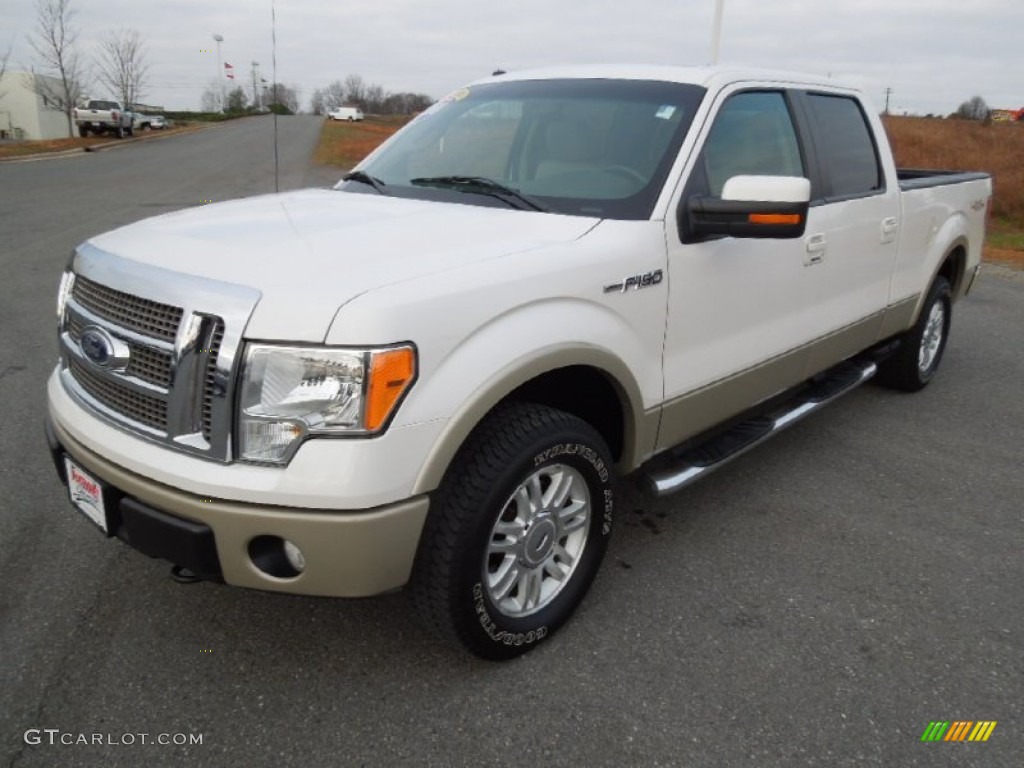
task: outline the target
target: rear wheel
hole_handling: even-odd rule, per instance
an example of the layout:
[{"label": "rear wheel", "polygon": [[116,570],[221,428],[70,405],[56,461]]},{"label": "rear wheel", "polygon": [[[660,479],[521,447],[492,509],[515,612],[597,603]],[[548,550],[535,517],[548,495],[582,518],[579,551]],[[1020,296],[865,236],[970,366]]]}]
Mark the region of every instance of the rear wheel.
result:
[{"label": "rear wheel", "polygon": [[877,377],[878,382],[891,388],[910,392],[919,391],[930,382],[937,370],[945,350],[951,321],[951,288],[947,278],[938,275],[930,289],[916,324],[901,336],[899,348],[895,354],[880,365]]},{"label": "rear wheel", "polygon": [[125,129],[122,124],[118,124],[115,131],[117,138],[122,139],[125,137]]},{"label": "rear wheel", "polygon": [[612,529],[613,497],[610,454],[603,440],[591,426],[573,415],[540,405],[515,403],[499,407],[481,423],[458,455],[432,502],[414,568],[412,592],[419,613],[440,636],[460,644],[482,658],[500,660],[518,656],[547,638],[568,619],[583,598],[602,561]]}]

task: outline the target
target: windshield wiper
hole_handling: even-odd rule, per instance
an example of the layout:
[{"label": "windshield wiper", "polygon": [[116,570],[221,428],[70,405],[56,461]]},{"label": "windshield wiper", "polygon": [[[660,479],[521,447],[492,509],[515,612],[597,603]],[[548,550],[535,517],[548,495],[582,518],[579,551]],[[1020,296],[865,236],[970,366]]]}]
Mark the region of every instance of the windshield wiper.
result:
[{"label": "windshield wiper", "polygon": [[409,183],[419,186],[432,186],[457,189],[469,193],[490,195],[521,209],[547,212],[547,208],[518,190],[486,177],[450,175],[451,176],[420,177],[411,179]]},{"label": "windshield wiper", "polygon": [[343,176],[343,181],[353,181],[366,184],[372,187],[380,194],[386,194],[386,189],[387,185],[381,180],[362,171],[353,171]]}]

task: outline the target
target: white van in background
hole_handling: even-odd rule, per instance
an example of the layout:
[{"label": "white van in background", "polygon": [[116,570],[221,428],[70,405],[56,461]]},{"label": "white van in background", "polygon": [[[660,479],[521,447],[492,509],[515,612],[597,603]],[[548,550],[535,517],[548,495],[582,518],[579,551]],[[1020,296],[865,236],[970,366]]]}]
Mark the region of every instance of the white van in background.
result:
[{"label": "white van in background", "polygon": [[348,121],[360,121],[364,120],[364,114],[360,109],[353,107],[347,107],[341,106],[328,113],[327,117],[331,120]]}]

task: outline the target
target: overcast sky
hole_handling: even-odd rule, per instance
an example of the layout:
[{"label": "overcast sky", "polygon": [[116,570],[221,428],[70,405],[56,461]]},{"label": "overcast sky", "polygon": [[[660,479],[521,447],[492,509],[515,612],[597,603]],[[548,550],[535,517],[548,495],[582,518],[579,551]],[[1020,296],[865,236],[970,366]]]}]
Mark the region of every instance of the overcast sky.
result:
[{"label": "overcast sky", "polygon": [[[709,61],[714,0],[518,0],[503,2],[472,0],[277,0],[277,80],[297,86],[304,109],[313,90],[354,72],[390,91],[420,91],[437,98],[499,67],[513,70],[558,64],[612,62],[701,65]],[[863,87],[881,108],[891,87],[893,112],[947,114],[972,95],[980,95],[993,107],[1024,107],[1024,0],[726,0],[721,62],[830,74]],[[247,83],[253,60],[269,82],[271,67],[271,1],[262,0],[72,0],[83,58],[90,58],[102,33],[122,27],[138,29],[147,43],[151,73],[143,101],[173,109],[198,108],[201,91],[219,74],[214,33],[223,35],[222,58],[235,66],[236,83]],[[34,55],[27,41],[35,24],[34,0],[0,0],[0,53],[13,45],[8,71],[30,68]],[[92,96],[108,96],[95,87]]]}]

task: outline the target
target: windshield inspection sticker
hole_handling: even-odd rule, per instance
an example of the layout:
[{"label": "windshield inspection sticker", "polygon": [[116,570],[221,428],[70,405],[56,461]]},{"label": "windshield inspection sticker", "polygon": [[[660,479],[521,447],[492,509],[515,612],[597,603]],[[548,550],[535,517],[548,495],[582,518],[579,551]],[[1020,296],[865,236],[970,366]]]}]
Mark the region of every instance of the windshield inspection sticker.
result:
[{"label": "windshield inspection sticker", "polygon": [[462,88],[454,92],[441,100],[444,102],[457,102],[464,99],[470,95],[470,89],[466,88]]},{"label": "windshield inspection sticker", "polygon": [[663,105],[658,110],[655,116],[660,119],[667,120],[671,119],[675,112],[677,107],[670,105]]}]

